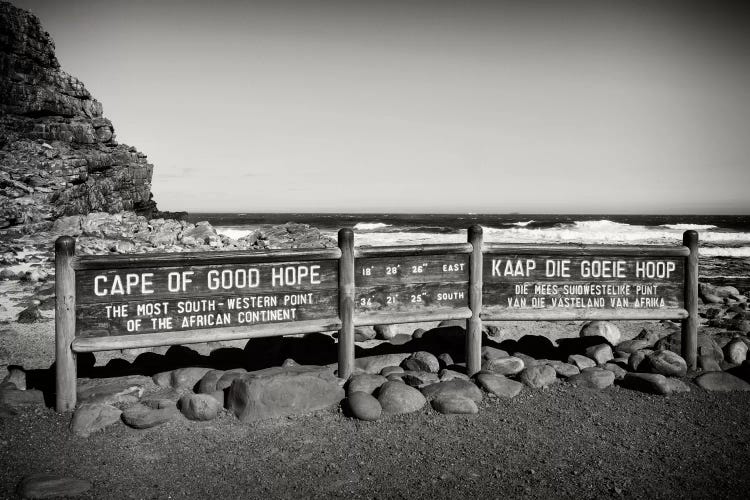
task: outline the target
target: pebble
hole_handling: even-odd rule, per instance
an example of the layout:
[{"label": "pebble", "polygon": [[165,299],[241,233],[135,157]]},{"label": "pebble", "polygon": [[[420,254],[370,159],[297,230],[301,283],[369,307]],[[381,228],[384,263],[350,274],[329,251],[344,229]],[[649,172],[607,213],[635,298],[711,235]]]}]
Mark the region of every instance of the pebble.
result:
[{"label": "pebble", "polygon": [[15,492],[23,498],[35,499],[39,499],[55,497],[74,496],[81,494],[89,490],[93,486],[89,481],[50,474],[42,473],[26,475],[20,482]]},{"label": "pebble", "polygon": [[519,381],[532,388],[543,388],[547,387],[556,381],[556,371],[552,366],[545,364],[538,364],[540,365],[528,366],[519,374]]},{"label": "pebble", "polygon": [[587,368],[581,371],[581,373],[568,378],[568,382],[577,386],[593,389],[603,389],[613,385],[615,378],[615,374],[611,371],[601,368],[596,367],[592,368]]},{"label": "pebble", "polygon": [[443,396],[431,401],[431,404],[434,410],[443,414],[475,414],[479,411],[476,403],[473,399],[459,396]]},{"label": "pebble", "polygon": [[440,364],[437,358],[431,353],[424,351],[419,351],[414,353],[400,365],[407,371],[423,371],[433,373],[438,373],[440,369]]},{"label": "pebble", "polygon": [[573,365],[580,370],[596,366],[596,363],[590,358],[586,356],[578,354],[573,354],[568,357],[567,362]]},{"label": "pebble", "polygon": [[419,390],[402,383],[388,381],[379,389],[378,400],[382,407],[385,414],[391,415],[415,412],[421,409],[427,401],[425,397]]},{"label": "pebble", "polygon": [[476,376],[476,380],[479,386],[486,391],[499,397],[506,398],[512,398],[520,393],[524,385],[520,382],[509,379],[501,375],[489,373],[480,373]]},{"label": "pebble", "polygon": [[668,350],[657,350],[652,353],[647,355],[647,357],[651,371],[657,373],[667,376],[682,377],[687,374],[687,365],[685,360],[677,354]]},{"label": "pebble", "polygon": [[354,392],[364,392],[368,394],[373,394],[374,391],[384,384],[387,380],[385,376],[372,374],[358,374],[351,377],[347,386],[347,394],[350,394]]},{"label": "pebble", "polygon": [[375,421],[381,418],[383,409],[377,398],[366,392],[356,391],[349,394],[347,401],[348,406],[353,416],[359,420],[370,421]]},{"label": "pebble", "polygon": [[505,375],[514,375],[521,372],[525,366],[523,361],[516,357],[511,356],[507,357],[487,359],[482,363],[482,369],[488,371],[498,374]]},{"label": "pebble", "polygon": [[422,393],[428,399],[437,399],[447,397],[458,397],[470,399],[477,403],[481,402],[483,397],[481,390],[472,382],[468,380],[457,379],[438,383],[426,386],[421,389]]},{"label": "pebble", "polygon": [[95,403],[91,404],[82,404],[76,409],[71,422],[71,429],[74,434],[81,437],[87,437],[93,433],[104,429],[120,421],[122,412],[121,410],[109,404]]},{"label": "pebble", "polygon": [[694,381],[699,387],[711,391],[750,391],[750,384],[739,378],[727,372],[707,372],[695,378]]},{"label": "pebble", "polygon": [[221,403],[215,398],[208,394],[187,394],[180,399],[178,406],[183,415],[190,420],[201,421],[211,420],[217,417],[222,409]]}]

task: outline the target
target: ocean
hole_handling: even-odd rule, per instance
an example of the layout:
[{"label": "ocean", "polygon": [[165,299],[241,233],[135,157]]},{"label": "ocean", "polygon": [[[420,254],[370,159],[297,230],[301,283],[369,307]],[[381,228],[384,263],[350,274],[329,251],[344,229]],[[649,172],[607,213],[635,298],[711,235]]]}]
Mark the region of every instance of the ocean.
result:
[{"label": "ocean", "polygon": [[700,281],[719,285],[730,284],[745,292],[750,291],[750,215],[643,215],[459,214],[375,214],[307,213],[262,214],[226,213],[194,213],[189,215],[192,222],[207,220],[222,234],[237,238],[268,225],[296,222],[310,224],[335,239],[337,231],[344,226],[355,229],[355,245],[391,245],[466,242],[466,228],[474,224],[483,225],[485,241],[512,243],[568,243],[630,245],[670,245],[681,244],[683,231],[690,229],[698,230],[700,245]]}]

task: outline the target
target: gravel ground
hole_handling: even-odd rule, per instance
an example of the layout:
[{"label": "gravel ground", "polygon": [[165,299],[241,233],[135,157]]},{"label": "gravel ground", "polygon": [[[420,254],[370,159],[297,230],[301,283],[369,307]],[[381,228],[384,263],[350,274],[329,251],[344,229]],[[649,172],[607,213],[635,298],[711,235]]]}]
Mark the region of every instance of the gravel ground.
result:
[{"label": "gravel ground", "polygon": [[528,390],[511,400],[485,397],[476,416],[444,416],[427,407],[415,414],[390,417],[374,423],[360,422],[333,410],[254,425],[243,425],[227,413],[212,422],[175,421],[147,430],[135,430],[119,424],[87,439],[74,437],[67,429],[69,417],[45,408],[2,420],[0,424],[0,495],[11,498],[21,477],[32,472],[51,472],[89,480],[94,487],[82,497],[93,498],[454,498],[466,497],[545,498],[748,498],[750,455],[750,393],[710,393],[693,386],[692,392],[665,397],[648,395],[614,387],[600,392],[558,384],[546,390]]}]

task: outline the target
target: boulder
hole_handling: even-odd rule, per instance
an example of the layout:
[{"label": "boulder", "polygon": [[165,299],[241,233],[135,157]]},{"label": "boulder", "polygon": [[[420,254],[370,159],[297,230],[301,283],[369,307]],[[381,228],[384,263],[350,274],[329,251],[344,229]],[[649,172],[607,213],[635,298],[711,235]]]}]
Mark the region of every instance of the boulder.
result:
[{"label": "boulder", "polygon": [[666,395],[671,393],[672,388],[666,377],[660,374],[648,373],[627,373],[621,382],[624,387],[635,390],[648,393],[660,395]]},{"label": "boulder", "polygon": [[[697,348],[699,356],[712,356],[717,362],[721,363],[724,359],[723,351],[715,341],[707,334],[699,332],[698,337]],[[659,340],[655,345],[655,350],[659,350],[666,349],[681,355],[681,332],[676,332]]]},{"label": "boulder", "polygon": [[443,396],[432,400],[431,404],[434,410],[443,414],[475,414],[479,412],[477,404],[473,399],[459,396]]},{"label": "boulder", "polygon": [[742,364],[747,358],[748,346],[744,341],[739,338],[734,338],[724,346],[723,352],[726,361],[733,364]]},{"label": "boulder", "polygon": [[439,362],[441,367],[445,368],[453,365],[454,361],[452,357],[449,353],[441,353],[437,358]]},{"label": "boulder", "polygon": [[690,392],[690,386],[682,380],[677,378],[667,377],[667,384],[670,393]]},{"label": "boulder", "polygon": [[311,366],[298,366],[296,367],[279,367],[247,373],[234,380],[227,393],[226,402],[227,409],[234,414],[243,422],[249,422],[311,412],[337,405],[345,396],[339,380],[327,368]]},{"label": "boulder", "polygon": [[217,382],[221,379],[225,372],[222,370],[211,370],[206,372],[203,377],[199,381],[196,393],[209,394],[213,393],[217,391]]},{"label": "boulder", "polygon": [[383,368],[395,366],[399,366],[404,360],[411,355],[408,353],[394,353],[392,354],[388,354],[372,356],[357,358],[355,361],[355,369],[363,372],[376,374],[380,373]]},{"label": "boulder", "polygon": [[53,474],[41,473],[24,476],[17,487],[16,492],[21,498],[38,499],[57,497],[77,496],[89,490],[93,485],[88,481]]},{"label": "boulder", "polygon": [[711,391],[750,391],[750,384],[736,376],[726,372],[707,372],[695,378],[694,381],[699,387]]},{"label": "boulder", "polygon": [[666,376],[683,377],[687,374],[687,365],[685,360],[677,354],[668,350],[657,350],[647,356],[650,368],[652,372],[661,374]]},{"label": "boulder", "polygon": [[527,367],[519,374],[519,381],[531,388],[543,388],[547,387],[556,381],[556,371],[552,366],[545,364],[541,364]]},{"label": "boulder", "polygon": [[446,369],[442,369],[439,373],[439,378],[442,383],[446,381],[459,379],[464,380],[469,380],[469,377],[463,373],[454,370]]},{"label": "boulder", "polygon": [[437,374],[425,371],[405,371],[404,373],[398,375],[401,380],[408,385],[413,387],[420,388],[430,384],[439,382],[439,377]]},{"label": "boulder", "polygon": [[353,416],[359,420],[370,421],[375,421],[381,418],[383,409],[377,398],[366,392],[355,391],[350,393],[347,398],[347,404]]},{"label": "boulder", "polygon": [[608,344],[601,344],[597,345],[591,346],[585,349],[585,354],[590,358],[595,361],[596,365],[602,365],[614,358],[613,352],[611,346]]},{"label": "boulder", "polygon": [[603,367],[604,369],[612,372],[615,376],[615,380],[622,380],[628,372],[618,364],[613,362],[607,362]]},{"label": "boulder", "polygon": [[639,350],[646,349],[654,345],[645,340],[633,339],[620,342],[616,347],[616,351],[628,354],[635,352]]},{"label": "boulder", "polygon": [[136,404],[125,409],[122,413],[121,418],[128,426],[138,429],[144,429],[154,427],[170,421],[180,416],[180,413],[176,406],[168,406],[164,408],[153,408],[137,402]]},{"label": "boulder", "polygon": [[364,392],[368,394],[372,394],[387,381],[385,376],[373,374],[368,374],[364,373],[364,374],[353,375],[350,379],[347,386],[347,394],[350,394],[354,392]]},{"label": "boulder", "polygon": [[483,389],[489,393],[502,398],[512,398],[519,394],[525,384],[509,379],[502,375],[480,372],[476,377],[477,384]]},{"label": "boulder", "polygon": [[491,346],[483,346],[481,350],[481,360],[489,360],[501,358],[505,358],[509,357],[508,352]]},{"label": "boulder", "polygon": [[431,384],[426,386],[421,389],[423,395],[429,400],[440,398],[467,398],[472,400],[477,403],[481,402],[483,396],[481,390],[472,382],[468,380],[455,379],[453,380]]},{"label": "boulder", "polygon": [[714,356],[698,356],[698,367],[702,370],[706,372],[715,371],[722,371],[722,367],[716,360]]},{"label": "boulder", "polygon": [[95,403],[91,404],[83,404],[76,409],[71,422],[71,431],[76,435],[82,437],[87,437],[93,433],[104,429],[120,421],[122,412],[121,410],[109,404]]},{"label": "boulder", "polygon": [[389,381],[384,384],[380,389],[378,395],[378,400],[382,407],[385,414],[390,415],[408,413],[414,412],[420,410],[426,404],[426,398],[419,390],[402,383]]},{"label": "boulder", "polygon": [[154,384],[150,377],[139,375],[132,375],[128,376],[93,379],[79,379],[77,385],[77,399],[79,403],[100,403],[105,404],[132,403],[139,400],[147,389],[154,388]]},{"label": "boulder", "polygon": [[613,346],[619,344],[621,339],[621,334],[617,326],[607,321],[592,321],[584,324],[580,332],[580,337],[591,337],[598,336],[604,338]]},{"label": "boulder", "polygon": [[7,384],[7,386],[0,388],[0,405],[8,407],[12,409],[19,409],[27,407],[42,407],[45,405],[44,396],[42,391],[33,389],[21,390],[13,388],[11,384]]},{"label": "boulder", "polygon": [[378,339],[385,340],[389,340],[395,337],[398,333],[396,325],[392,325],[388,324],[389,325],[375,325],[374,330]]},{"label": "boulder", "polygon": [[393,374],[402,374],[404,373],[404,369],[402,367],[398,366],[389,366],[384,368],[380,371],[380,375],[387,377]]},{"label": "boulder", "polygon": [[26,374],[22,367],[14,365],[10,365],[8,368],[8,374],[5,376],[0,384],[11,383],[15,386],[16,389],[23,390],[27,390],[26,378]]},{"label": "boulder", "polygon": [[359,326],[355,327],[354,334],[354,338],[355,342],[362,342],[374,339],[376,338],[376,332],[372,326]]},{"label": "boulder", "polygon": [[567,363],[574,366],[580,370],[596,366],[596,362],[589,357],[577,354],[573,354],[568,357]]},{"label": "boulder", "polygon": [[525,366],[523,361],[516,357],[511,356],[499,358],[487,359],[482,363],[482,370],[503,375],[514,375],[521,372]]},{"label": "boulder", "polygon": [[214,397],[208,394],[187,394],[179,400],[178,406],[183,415],[190,420],[201,421],[211,420],[217,417],[222,409],[221,403]]},{"label": "boulder", "polygon": [[575,365],[570,363],[566,363],[558,360],[544,360],[544,363],[549,365],[553,367],[559,377],[566,378],[580,373],[580,369]]},{"label": "boulder", "polygon": [[581,371],[581,373],[568,378],[567,381],[574,385],[594,389],[603,389],[613,385],[615,378],[615,374],[611,371],[601,368],[595,367],[593,368],[587,368]]},{"label": "boulder", "polygon": [[628,361],[628,368],[631,372],[646,371],[649,367],[648,356],[654,352],[654,351],[647,349],[642,350],[634,352],[629,356]]},{"label": "boulder", "polygon": [[514,352],[512,356],[522,360],[526,368],[540,364],[538,360],[526,354],[519,352]]},{"label": "boulder", "polygon": [[402,367],[407,371],[424,371],[432,373],[438,373],[440,369],[440,364],[437,358],[431,353],[424,351],[419,351],[414,353],[402,363]]},{"label": "boulder", "polygon": [[171,388],[178,390],[192,390],[198,383],[211,369],[203,367],[187,367],[171,371],[169,380]]}]

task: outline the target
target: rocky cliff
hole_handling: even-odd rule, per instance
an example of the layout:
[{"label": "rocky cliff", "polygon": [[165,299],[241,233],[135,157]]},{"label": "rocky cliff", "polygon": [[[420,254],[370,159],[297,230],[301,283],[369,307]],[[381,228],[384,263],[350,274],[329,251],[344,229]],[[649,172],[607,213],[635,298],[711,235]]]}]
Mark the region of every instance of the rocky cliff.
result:
[{"label": "rocky cliff", "polygon": [[93,98],[80,81],[62,70],[55,54],[53,41],[34,15],[5,2],[0,2],[0,228],[24,224],[31,227],[57,218],[63,215],[84,214],[95,211],[110,212],[131,211],[148,216],[156,209],[150,193],[153,166],[133,147],[116,143],[112,122],[103,117],[101,104]]}]

